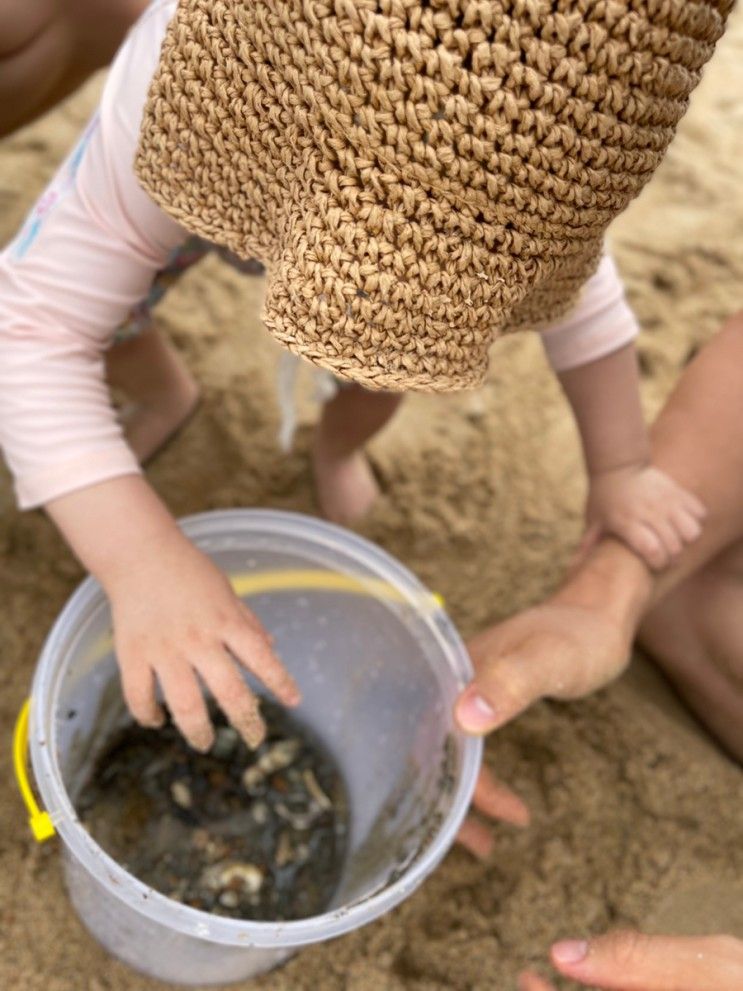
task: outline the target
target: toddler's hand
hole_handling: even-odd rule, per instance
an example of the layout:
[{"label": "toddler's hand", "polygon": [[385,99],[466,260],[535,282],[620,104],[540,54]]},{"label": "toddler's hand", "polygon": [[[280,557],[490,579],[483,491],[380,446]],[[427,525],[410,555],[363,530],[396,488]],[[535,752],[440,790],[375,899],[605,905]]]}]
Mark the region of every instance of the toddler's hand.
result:
[{"label": "toddler's hand", "polygon": [[144,725],[155,726],[162,724],[163,712],[155,697],[156,680],[177,726],[195,750],[207,751],[215,739],[199,680],[209,689],[227,717],[251,747],[257,747],[266,732],[256,700],[239,673],[236,662],[253,672],[283,704],[294,705],[301,699],[297,686],[272,650],[270,639],[257,619],[235,595],[227,579],[207,557],[178,532],[141,559],[108,586],[113,612],[115,645],[120,666],[125,699],[134,718]]},{"label": "toddler's hand", "polygon": [[584,550],[603,534],[612,534],[622,540],[652,568],[658,570],[668,567],[681,552],[685,544],[694,541],[701,534],[701,522],[706,514],[705,508],[695,496],[678,485],[662,471],[651,466],[636,465],[610,470],[591,477],[586,512],[587,529],[582,546]]}]

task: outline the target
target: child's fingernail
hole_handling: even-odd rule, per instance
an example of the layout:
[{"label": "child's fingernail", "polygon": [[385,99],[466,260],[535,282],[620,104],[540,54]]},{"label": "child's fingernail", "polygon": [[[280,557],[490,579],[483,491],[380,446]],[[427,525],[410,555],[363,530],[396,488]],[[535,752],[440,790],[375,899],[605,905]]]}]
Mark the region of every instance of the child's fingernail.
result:
[{"label": "child's fingernail", "polygon": [[569,940],[556,943],[552,948],[552,955],[555,963],[562,964],[575,964],[585,959],[588,952],[588,941],[581,941]]},{"label": "child's fingernail", "polygon": [[462,728],[470,732],[477,733],[489,730],[497,720],[497,715],[490,703],[474,690],[464,694],[458,702],[456,710],[457,718]]},{"label": "child's fingernail", "polygon": [[160,729],[165,725],[166,721],[165,714],[161,711],[160,711],[145,721],[141,721],[141,725],[150,729]]},{"label": "child's fingernail", "polygon": [[301,692],[298,686],[292,680],[288,684],[285,690],[285,698],[287,704],[293,706],[298,704],[301,702],[302,698]]},{"label": "child's fingernail", "polygon": [[234,723],[235,727],[251,749],[257,749],[264,741],[266,734],[266,726],[256,710],[253,714],[249,715]]},{"label": "child's fingernail", "polygon": [[201,753],[207,753],[213,745],[215,739],[213,730],[210,729],[207,731],[192,733],[189,741],[193,749]]}]

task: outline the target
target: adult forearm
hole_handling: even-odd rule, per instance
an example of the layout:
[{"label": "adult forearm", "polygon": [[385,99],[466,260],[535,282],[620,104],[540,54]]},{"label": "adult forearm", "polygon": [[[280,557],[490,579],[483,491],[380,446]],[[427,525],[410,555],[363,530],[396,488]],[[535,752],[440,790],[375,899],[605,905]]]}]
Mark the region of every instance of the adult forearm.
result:
[{"label": "adult forearm", "polygon": [[685,548],[675,563],[663,572],[652,574],[632,551],[612,539],[602,542],[564,588],[585,599],[610,593],[623,619],[637,623],[648,609],[683,580],[713,558],[729,545],[743,538],[743,392],[740,388],[740,369],[743,365],[743,315],[742,311],[733,317],[686,370],[651,431],[653,461],[677,482],[700,498],[708,512],[701,535]]}]

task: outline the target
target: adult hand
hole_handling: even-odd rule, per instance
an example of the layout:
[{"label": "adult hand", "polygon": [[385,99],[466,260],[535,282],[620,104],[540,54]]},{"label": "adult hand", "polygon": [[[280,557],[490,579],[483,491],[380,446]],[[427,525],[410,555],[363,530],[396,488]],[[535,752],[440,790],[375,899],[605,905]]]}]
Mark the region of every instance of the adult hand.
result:
[{"label": "adult hand", "polygon": [[474,681],[461,693],[454,712],[460,727],[466,732],[482,735],[501,727],[541,698],[576,699],[598,689],[619,675],[628,662],[633,631],[631,625],[617,621],[610,609],[584,605],[559,595],[485,631],[470,642],[469,647],[476,671]]},{"label": "adult hand", "polygon": [[[639,586],[637,574],[619,580],[606,569],[603,561],[584,563],[567,585],[547,602],[496,625],[474,638],[468,646],[476,669],[474,681],[463,691],[456,705],[456,717],[462,729],[480,736],[500,727],[542,697],[575,699],[600,687],[621,673],[628,660],[634,628],[634,600]],[[498,818],[523,827],[529,824],[528,808],[484,768],[473,801],[474,809],[491,818]],[[492,851],[493,839],[487,826],[471,815],[460,830],[459,841],[478,857],[485,857]]]},{"label": "adult hand", "polygon": [[[610,991],[739,991],[743,986],[743,942],[730,936],[683,937],[649,936],[634,932],[617,932],[585,941],[568,941],[555,944],[551,951],[551,962],[560,973],[584,985],[589,985]],[[556,991],[551,983],[530,971],[522,974],[519,980],[519,991]]]},{"label": "adult hand", "polygon": [[[530,821],[529,809],[522,800],[506,786],[497,780],[487,766],[482,766],[472,803],[473,809],[489,819],[500,820],[521,827],[527,827]],[[469,815],[460,829],[457,839],[459,843],[480,859],[486,859],[494,849],[494,840],[490,827],[475,815]]]}]

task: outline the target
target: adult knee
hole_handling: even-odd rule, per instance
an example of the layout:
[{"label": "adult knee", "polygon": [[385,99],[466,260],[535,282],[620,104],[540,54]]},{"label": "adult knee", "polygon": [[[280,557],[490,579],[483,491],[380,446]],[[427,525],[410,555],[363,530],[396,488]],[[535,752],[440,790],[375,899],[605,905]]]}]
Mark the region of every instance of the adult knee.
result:
[{"label": "adult knee", "polygon": [[54,18],[61,0],[36,0],[30,4],[27,0],[5,0],[0,7],[0,73],[2,73],[3,63],[16,56],[33,43],[36,38],[46,30]]}]

